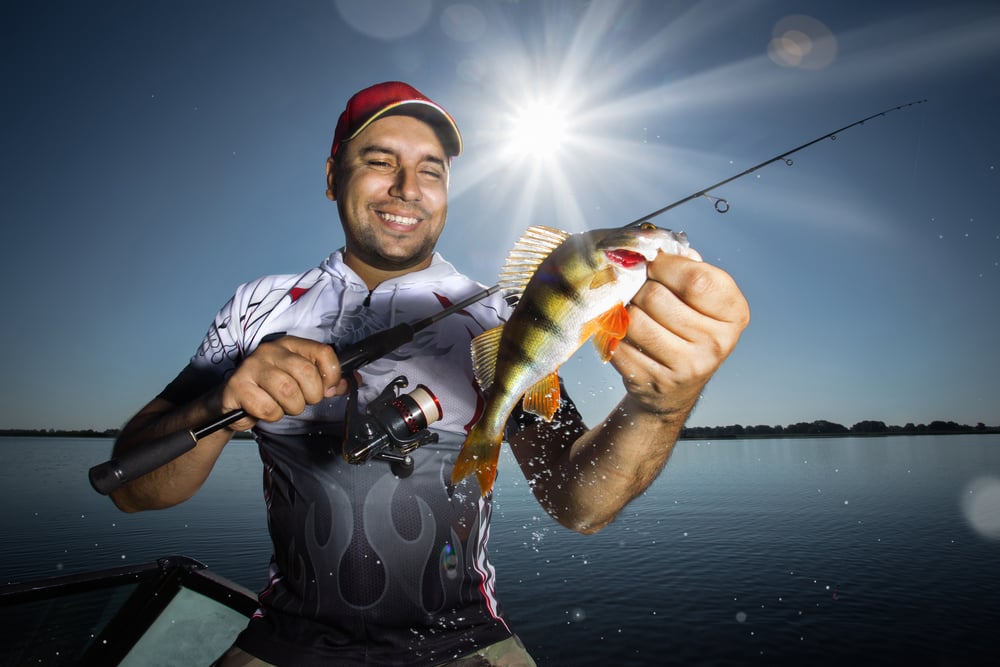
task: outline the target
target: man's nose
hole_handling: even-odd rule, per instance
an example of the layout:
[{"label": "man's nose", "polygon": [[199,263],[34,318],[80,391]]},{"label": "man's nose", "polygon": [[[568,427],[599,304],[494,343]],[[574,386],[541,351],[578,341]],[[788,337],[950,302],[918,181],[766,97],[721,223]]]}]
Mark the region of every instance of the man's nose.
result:
[{"label": "man's nose", "polygon": [[420,200],[422,196],[415,170],[404,168],[400,168],[396,175],[396,178],[389,191],[389,195],[408,201],[413,201]]}]

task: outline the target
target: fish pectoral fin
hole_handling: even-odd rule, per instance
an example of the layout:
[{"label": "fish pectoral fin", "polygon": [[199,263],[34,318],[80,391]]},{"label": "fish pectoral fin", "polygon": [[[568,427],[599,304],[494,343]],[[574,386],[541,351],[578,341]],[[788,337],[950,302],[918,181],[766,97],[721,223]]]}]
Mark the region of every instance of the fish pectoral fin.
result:
[{"label": "fish pectoral fin", "polygon": [[557,371],[548,375],[527,390],[524,395],[522,402],[522,406],[525,411],[541,417],[548,422],[552,420],[560,404],[561,394],[558,372]]},{"label": "fish pectoral fin", "polygon": [[629,324],[629,316],[624,304],[620,303],[593,320],[592,326],[594,338],[594,344],[603,361],[608,361],[619,344],[620,340],[624,338]]},{"label": "fish pectoral fin", "polygon": [[617,281],[618,275],[614,267],[608,265],[602,270],[596,273],[592,279],[589,288],[593,290]]},{"label": "fish pectoral fin", "polygon": [[497,358],[501,336],[503,332],[503,325],[490,329],[477,336],[471,342],[471,351],[474,375],[481,388],[485,393],[494,383]]}]

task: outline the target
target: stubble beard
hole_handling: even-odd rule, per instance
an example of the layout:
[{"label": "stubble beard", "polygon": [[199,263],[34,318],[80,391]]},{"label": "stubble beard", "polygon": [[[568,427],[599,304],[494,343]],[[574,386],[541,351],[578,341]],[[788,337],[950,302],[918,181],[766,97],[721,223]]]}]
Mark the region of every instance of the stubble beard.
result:
[{"label": "stubble beard", "polygon": [[426,261],[432,255],[437,240],[427,237],[414,251],[403,257],[397,257],[386,255],[381,249],[382,244],[377,235],[370,227],[358,231],[354,243],[347,248],[367,265],[379,270],[394,272],[411,269]]}]

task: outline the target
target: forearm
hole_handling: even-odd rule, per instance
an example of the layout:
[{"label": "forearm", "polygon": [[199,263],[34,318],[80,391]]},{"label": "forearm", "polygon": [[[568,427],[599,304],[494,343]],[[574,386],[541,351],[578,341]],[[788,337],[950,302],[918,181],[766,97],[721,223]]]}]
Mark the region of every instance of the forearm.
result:
[{"label": "forearm", "polygon": [[339,363],[331,345],[292,336],[283,336],[275,341],[263,343],[241,363],[226,382],[189,403],[179,406],[160,398],[155,399],[140,411],[124,428],[115,445],[116,454],[148,445],[157,439],[181,431],[199,427],[235,410],[242,410],[247,416],[224,429],[199,440],[194,448],[170,463],[124,486],[113,494],[112,499],[124,512],[168,507],[188,499],[202,486],[225,445],[236,430],[248,429],[259,420],[275,422],[287,415],[299,415],[306,406],[348,391],[347,382],[341,378]]},{"label": "forearm", "polygon": [[731,277],[719,268],[686,258],[662,253],[647,268],[649,278],[630,303],[628,332],[610,360],[625,383],[626,397],[599,427],[587,431],[581,420],[566,426],[536,426],[512,438],[511,445],[541,505],[561,523],[580,532],[592,534],[608,524],[629,502],[644,491],[659,474],[670,455],[683,426],[708,381],[732,351],[749,320],[749,305]]},{"label": "forearm", "polygon": [[546,511],[564,526],[581,533],[595,533],[610,523],[624,507],[647,488],[661,472],[669,457],[686,419],[698,396],[678,400],[670,409],[652,412],[644,408],[628,394],[621,402],[600,425],[582,433],[569,445],[559,443],[561,439],[558,429],[550,434],[534,434],[534,454],[553,462],[550,466],[534,466],[544,471],[531,478],[533,492]]},{"label": "forearm", "polygon": [[[129,512],[170,507],[190,498],[203,484],[226,443],[231,439],[234,431],[223,429],[198,441],[193,449],[163,466],[123,486],[110,495],[118,509]],[[123,429],[115,443],[114,454],[119,455],[135,448],[147,446],[155,440],[177,432],[195,428],[222,415],[220,392],[214,391],[188,405],[176,406],[162,399],[155,399],[136,414]]]}]

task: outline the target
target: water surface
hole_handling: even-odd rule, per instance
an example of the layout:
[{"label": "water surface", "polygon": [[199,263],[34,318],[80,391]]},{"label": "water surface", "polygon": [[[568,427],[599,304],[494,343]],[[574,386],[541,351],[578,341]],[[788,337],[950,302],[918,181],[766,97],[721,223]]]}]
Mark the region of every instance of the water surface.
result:
[{"label": "water surface", "polygon": [[[1000,437],[985,435],[770,440],[681,441],[664,474],[609,527],[594,537],[566,532],[540,511],[506,450],[502,461],[490,549],[498,574],[498,591],[509,617],[540,665],[609,665],[876,664],[908,659],[920,664],[993,664],[986,656],[998,653],[997,629],[1000,625],[1000,537],[991,516],[1000,514]],[[261,469],[254,444],[237,440],[225,450],[207,484],[193,500],[168,510],[126,516],[90,488],[86,470],[108,456],[110,440],[0,437],[0,495],[5,509],[0,517],[0,581],[5,582],[154,560],[161,555],[181,553],[202,561],[221,574],[256,591],[262,587],[270,554],[261,491]]]}]

